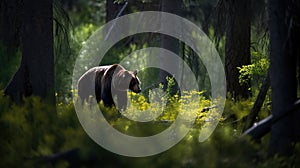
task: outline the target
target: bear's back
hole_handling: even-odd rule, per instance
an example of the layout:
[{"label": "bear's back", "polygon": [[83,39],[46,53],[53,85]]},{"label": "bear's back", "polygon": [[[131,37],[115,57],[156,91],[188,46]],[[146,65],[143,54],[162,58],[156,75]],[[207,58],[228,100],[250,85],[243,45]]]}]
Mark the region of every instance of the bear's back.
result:
[{"label": "bear's back", "polygon": [[[78,95],[81,99],[82,100],[86,100],[86,102],[89,98],[89,96],[97,94],[96,95],[96,97],[98,97],[97,95],[101,89],[101,88],[94,86],[100,85],[101,87],[101,80],[104,74],[111,66],[112,65],[107,65],[109,66],[100,66],[94,67],[90,69],[81,76],[78,81]],[[92,92],[95,91],[94,93]]]},{"label": "bear's back", "polygon": [[[111,80],[112,75],[115,69],[118,68],[123,69],[123,67],[117,64],[112,64],[114,65],[97,66],[90,69],[81,76],[78,81],[78,94],[81,99],[81,100],[85,100],[87,101],[91,95],[95,95],[97,100],[97,102],[99,102],[101,98],[101,91],[103,87],[105,87],[110,88]],[[103,82],[103,78],[105,82],[104,84]],[[106,75],[106,77],[103,76]]]}]

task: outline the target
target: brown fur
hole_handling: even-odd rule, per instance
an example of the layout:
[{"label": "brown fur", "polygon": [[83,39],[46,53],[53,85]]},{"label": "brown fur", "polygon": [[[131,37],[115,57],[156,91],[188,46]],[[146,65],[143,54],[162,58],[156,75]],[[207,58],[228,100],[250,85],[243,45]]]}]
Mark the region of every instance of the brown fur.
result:
[{"label": "brown fur", "polygon": [[[112,64],[114,65],[102,66],[92,68],[82,75],[78,81],[78,94],[82,100],[88,101],[90,96],[96,97],[97,102],[103,101],[104,105],[111,106],[115,105],[112,97],[117,96],[118,104],[118,109],[126,109],[127,101],[127,90],[129,89],[138,94],[141,90],[139,86],[140,82],[137,77],[137,71],[129,71],[124,68],[120,65],[116,64]],[[95,93],[92,92],[95,91]]]}]

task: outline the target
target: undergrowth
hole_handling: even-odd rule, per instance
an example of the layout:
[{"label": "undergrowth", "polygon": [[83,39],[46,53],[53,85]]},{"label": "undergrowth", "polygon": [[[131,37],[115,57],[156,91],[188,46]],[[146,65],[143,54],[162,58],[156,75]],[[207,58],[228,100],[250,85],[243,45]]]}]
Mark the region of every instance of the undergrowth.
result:
[{"label": "undergrowth", "polygon": [[[138,158],[127,157],[118,155],[104,149],[93,141],[86,133],[78,120],[73,103],[58,103],[56,107],[51,106],[41,100],[37,97],[32,97],[24,98],[23,105],[17,105],[13,103],[6,97],[0,97],[0,126],[1,132],[0,145],[0,157],[1,155],[0,167],[68,167],[72,163],[79,167],[128,167],[132,168],[137,167],[173,167],[171,168],[187,167],[192,168],[205,167],[277,167],[281,166],[288,167],[295,167],[299,162],[299,158],[294,157],[286,158],[267,158],[266,153],[268,142],[268,136],[262,139],[261,144],[255,144],[247,139],[239,139],[242,126],[234,124],[225,117],[232,113],[237,115],[237,119],[242,118],[249,110],[253,103],[248,100],[242,101],[235,103],[228,100],[222,117],[218,126],[210,137],[205,141],[200,143],[198,139],[202,124],[207,122],[206,115],[211,111],[203,111],[203,108],[211,105],[210,101],[204,98],[200,92],[189,92],[184,95],[171,97],[167,105],[161,100],[165,98],[163,95],[154,95],[160,92],[150,94],[149,99],[139,95],[130,93],[130,97],[132,105],[128,107],[127,116],[118,116],[108,115],[104,113],[113,113],[118,115],[117,111],[113,112],[114,109],[104,109],[103,112],[109,121],[111,125],[123,133],[137,137],[153,135],[163,131],[171,125],[182,112],[181,106],[185,114],[196,113],[195,122],[186,136],[177,144],[170,149],[157,155]],[[143,111],[154,112],[156,117],[153,121],[147,122],[137,122],[132,120]],[[55,154],[66,151],[71,149],[77,149],[78,152],[71,156],[69,162],[62,158],[55,160],[48,159]],[[189,101],[194,95],[198,95],[198,101]],[[156,114],[155,111],[163,110],[162,114]],[[184,119],[190,119],[191,116],[185,115]],[[300,151],[298,145],[296,151]]]}]

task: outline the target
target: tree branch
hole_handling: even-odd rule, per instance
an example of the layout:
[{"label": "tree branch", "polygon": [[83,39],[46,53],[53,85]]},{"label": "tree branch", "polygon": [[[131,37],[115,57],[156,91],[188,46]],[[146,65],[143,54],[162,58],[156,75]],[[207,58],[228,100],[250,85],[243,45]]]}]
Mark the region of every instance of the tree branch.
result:
[{"label": "tree branch", "polygon": [[247,118],[247,120],[243,129],[243,131],[245,131],[251,127],[252,127],[259,112],[263,104],[266,97],[267,92],[270,86],[270,76],[269,69],[266,77],[263,83],[259,93],[251,111]]},{"label": "tree branch", "polygon": [[252,140],[257,141],[260,139],[269,132],[270,132],[271,128],[272,124],[273,125],[280,120],[286,117],[297,110],[298,109],[300,109],[300,99],[298,99],[294,104],[294,105],[286,110],[288,112],[284,113],[280,113],[282,114],[277,116],[276,117],[272,115],[269,116],[263,120],[259,122],[252,127],[245,131],[241,136],[241,138],[246,137],[244,136],[249,135],[250,136]]}]

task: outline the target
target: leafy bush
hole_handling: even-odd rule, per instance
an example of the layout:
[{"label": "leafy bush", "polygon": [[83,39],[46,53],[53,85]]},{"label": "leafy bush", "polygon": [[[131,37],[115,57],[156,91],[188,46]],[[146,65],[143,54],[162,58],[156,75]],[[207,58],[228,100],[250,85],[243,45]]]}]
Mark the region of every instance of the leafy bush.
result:
[{"label": "leafy bush", "polygon": [[251,81],[255,88],[259,88],[261,83],[262,83],[266,76],[269,66],[269,61],[266,57],[266,56],[261,54],[261,53],[252,51],[254,52],[251,52],[252,60],[253,63],[249,65],[243,65],[242,67],[238,67],[240,75],[239,78],[239,82],[242,84],[246,83],[250,81]]},{"label": "leafy bush", "polygon": [[[185,167],[193,168],[200,167],[278,167],[278,164],[289,168],[293,164],[299,163],[299,159],[295,157],[288,159],[279,157],[267,159],[265,155],[268,137],[264,138],[261,144],[254,144],[246,139],[239,139],[240,132],[239,128],[225,121],[221,121],[212,135],[204,143],[199,143],[198,137],[207,112],[201,112],[203,108],[210,104],[210,101],[201,96],[203,93],[193,92],[188,92],[180,98],[176,97],[172,98],[176,104],[164,106],[164,110],[162,114],[153,121],[146,123],[135,122],[123,117],[116,117],[108,118],[110,124],[121,132],[134,136],[147,136],[155,134],[164,130],[170,125],[175,118],[174,112],[181,113],[177,109],[181,101],[185,110],[196,110],[197,114],[197,119],[189,133],[176,145],[167,151],[154,156],[135,158],[126,157],[115,154],[103,149],[90,139],[84,131],[77,119],[73,104],[58,103],[56,107],[51,106],[36,97],[25,98],[23,105],[18,105],[11,103],[9,99],[4,97],[0,97],[0,128],[2,132],[0,136],[1,149],[0,154],[1,158],[0,167],[51,167],[51,163],[47,158],[53,154],[72,149],[78,149],[78,153],[72,156],[70,162],[63,160],[53,160],[54,167],[68,167],[72,163],[79,167],[155,167],[170,167],[174,168]],[[128,110],[135,113],[132,109],[148,110],[160,110],[162,106],[156,106],[152,107],[144,96],[130,93],[131,99],[133,99],[132,106]],[[238,114],[242,111],[246,112],[253,103],[251,101],[237,104],[232,103],[227,105],[224,112],[229,114],[232,110],[239,118],[245,114]],[[200,102],[195,102],[189,101],[191,96],[196,94],[200,95]],[[112,109],[106,109],[102,113],[113,113]],[[151,103],[155,101],[158,95],[151,95],[153,99]],[[196,104],[201,103],[200,108],[194,108]],[[171,121],[166,123],[160,121]],[[299,145],[296,152],[299,152]]]}]

